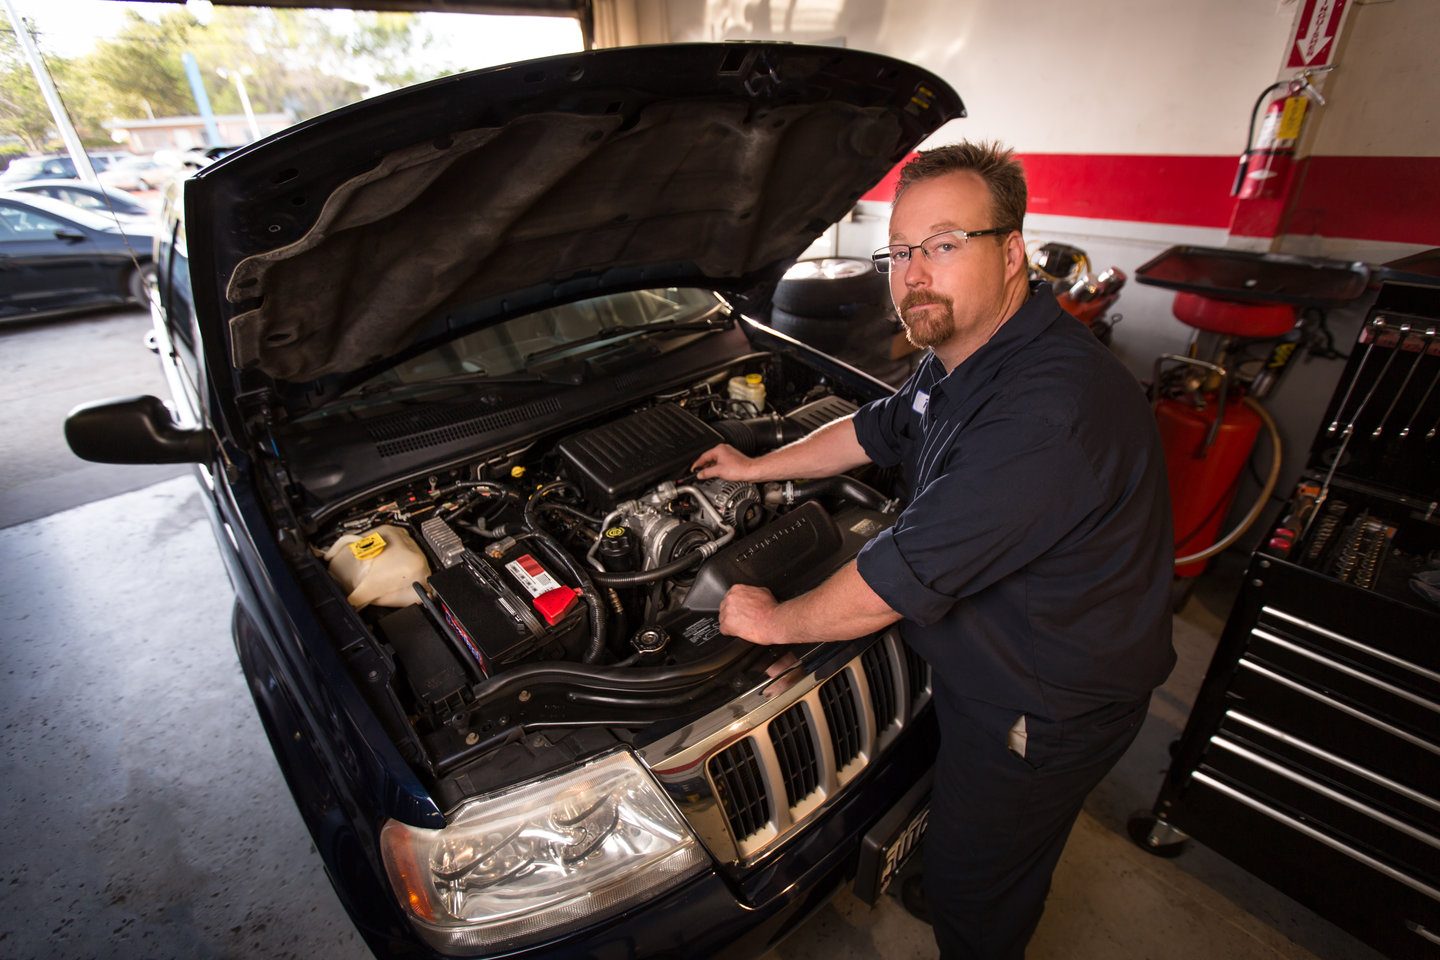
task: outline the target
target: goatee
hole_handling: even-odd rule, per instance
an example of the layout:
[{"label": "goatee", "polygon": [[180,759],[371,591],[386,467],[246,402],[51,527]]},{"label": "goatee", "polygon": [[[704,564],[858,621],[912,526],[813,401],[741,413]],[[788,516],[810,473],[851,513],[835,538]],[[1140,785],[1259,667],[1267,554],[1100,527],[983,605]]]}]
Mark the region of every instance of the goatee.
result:
[{"label": "goatee", "polygon": [[[910,290],[898,304],[898,311],[904,327],[907,340],[917,348],[929,348],[945,342],[954,333],[953,299],[942,294],[920,290]],[[921,312],[917,315],[912,311],[916,306],[936,304],[939,309]]]}]

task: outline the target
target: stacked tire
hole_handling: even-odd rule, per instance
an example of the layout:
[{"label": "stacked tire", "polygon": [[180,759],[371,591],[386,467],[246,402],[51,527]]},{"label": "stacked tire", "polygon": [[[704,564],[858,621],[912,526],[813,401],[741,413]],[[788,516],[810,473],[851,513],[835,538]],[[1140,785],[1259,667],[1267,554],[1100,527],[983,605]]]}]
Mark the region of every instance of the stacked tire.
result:
[{"label": "stacked tire", "polygon": [[890,299],[888,282],[867,260],[839,257],[799,261],[787,272],[775,291],[770,320],[773,328],[897,386],[908,377],[920,355],[911,351],[902,339],[896,340],[901,328]]}]

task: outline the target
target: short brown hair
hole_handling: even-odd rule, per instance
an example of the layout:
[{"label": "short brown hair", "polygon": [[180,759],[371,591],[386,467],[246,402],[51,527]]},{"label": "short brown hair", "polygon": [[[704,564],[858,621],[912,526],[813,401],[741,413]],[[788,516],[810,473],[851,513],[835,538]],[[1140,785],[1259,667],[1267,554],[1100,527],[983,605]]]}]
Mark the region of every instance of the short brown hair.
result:
[{"label": "short brown hair", "polygon": [[981,177],[990,191],[994,227],[1012,230],[1021,230],[1027,205],[1027,188],[1023,166],[1011,149],[997,142],[974,143],[966,141],[921,152],[902,168],[895,194],[895,200],[912,184],[956,172],[971,172]]}]

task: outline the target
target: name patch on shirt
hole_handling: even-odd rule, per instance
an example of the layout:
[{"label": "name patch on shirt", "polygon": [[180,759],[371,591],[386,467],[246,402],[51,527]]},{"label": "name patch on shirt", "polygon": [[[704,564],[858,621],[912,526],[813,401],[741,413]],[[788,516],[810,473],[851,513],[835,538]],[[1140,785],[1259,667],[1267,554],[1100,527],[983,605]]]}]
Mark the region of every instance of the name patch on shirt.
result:
[{"label": "name patch on shirt", "polygon": [[912,404],[912,409],[918,414],[923,415],[928,407],[929,397],[928,392],[922,391],[917,391]]}]

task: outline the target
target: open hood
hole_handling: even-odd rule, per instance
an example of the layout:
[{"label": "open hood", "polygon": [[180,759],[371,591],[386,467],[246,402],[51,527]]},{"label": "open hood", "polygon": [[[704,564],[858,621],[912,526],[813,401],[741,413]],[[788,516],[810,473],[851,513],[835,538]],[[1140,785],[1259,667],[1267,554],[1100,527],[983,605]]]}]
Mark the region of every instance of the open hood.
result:
[{"label": "open hood", "polygon": [[610,49],[516,64],[447,78],[356,104],[275,135],[212,165],[186,184],[187,229],[197,314],[215,309],[214,329],[227,329],[232,365],[291,383],[375,368],[416,343],[431,342],[520,311],[611,290],[656,285],[706,287],[737,296],[761,294],[808,245],[925,137],[965,109],[945,82],[910,64],[862,51],[768,43],[722,43]]}]

